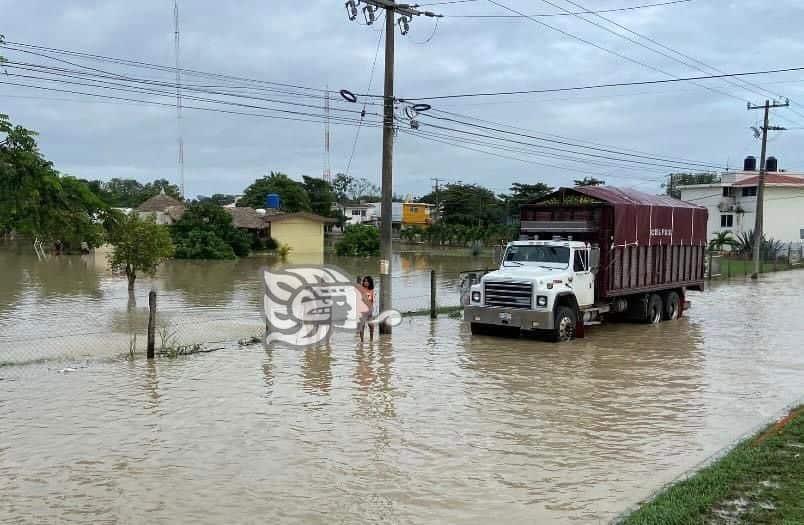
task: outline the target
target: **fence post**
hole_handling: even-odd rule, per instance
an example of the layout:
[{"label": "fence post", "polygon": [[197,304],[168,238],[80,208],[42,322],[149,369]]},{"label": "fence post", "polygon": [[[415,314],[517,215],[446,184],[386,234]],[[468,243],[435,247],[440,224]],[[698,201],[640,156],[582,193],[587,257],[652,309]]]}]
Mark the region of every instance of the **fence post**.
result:
[{"label": "fence post", "polygon": [[148,297],[149,303],[149,313],[147,339],[147,359],[153,359],[155,355],[155,331],[156,317],[157,295],[155,290],[151,290]]},{"label": "fence post", "polygon": [[436,271],[431,269],[430,274],[430,318],[433,319],[437,318],[437,310],[436,291],[437,293],[436,284]]},{"label": "fence post", "polygon": [[708,280],[711,281],[712,277],[712,269],[713,251],[711,250],[709,251],[708,264]]}]

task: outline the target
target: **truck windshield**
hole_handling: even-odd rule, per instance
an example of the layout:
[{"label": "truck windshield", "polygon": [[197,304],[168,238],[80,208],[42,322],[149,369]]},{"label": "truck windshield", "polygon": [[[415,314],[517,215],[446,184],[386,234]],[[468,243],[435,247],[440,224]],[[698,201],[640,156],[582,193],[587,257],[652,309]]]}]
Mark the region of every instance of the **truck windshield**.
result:
[{"label": "truck windshield", "polygon": [[568,247],[558,246],[534,245],[527,245],[523,246],[510,246],[507,251],[504,260],[512,262],[522,262],[545,263],[568,265],[570,251]]}]

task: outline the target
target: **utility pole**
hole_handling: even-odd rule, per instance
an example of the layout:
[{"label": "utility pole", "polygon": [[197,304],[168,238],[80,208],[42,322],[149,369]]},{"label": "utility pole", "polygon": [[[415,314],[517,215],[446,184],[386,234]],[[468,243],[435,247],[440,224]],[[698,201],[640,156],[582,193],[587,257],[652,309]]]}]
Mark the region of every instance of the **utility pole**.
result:
[{"label": "utility pole", "polygon": [[755,224],[753,238],[753,271],[751,278],[755,280],[757,279],[761,269],[761,252],[763,233],[764,195],[766,172],[766,156],[768,131],[784,130],[784,128],[775,126],[769,127],[769,117],[770,109],[789,106],[789,99],[782,103],[775,102],[771,103],[770,100],[766,100],[764,105],[754,105],[749,102],[747,106],[748,110],[764,109],[764,123],[762,129],[762,140],[760,160],[760,167],[756,199]]},{"label": "utility pole", "polygon": [[[357,6],[361,3],[366,4],[362,9],[366,24],[371,25],[376,19],[377,9],[385,9],[385,68],[383,102],[383,142],[381,188],[380,275],[380,299],[379,306],[380,312],[392,310],[392,285],[391,281],[392,261],[392,230],[393,164],[394,116],[394,70],[395,42],[394,25],[398,22],[402,36],[409,32],[409,24],[414,16],[440,17],[429,11],[419,11],[414,5],[397,3],[393,0],[348,0],[345,4],[349,19],[353,21],[357,18]],[[380,334],[391,334],[391,325],[383,322],[379,327]]]}]

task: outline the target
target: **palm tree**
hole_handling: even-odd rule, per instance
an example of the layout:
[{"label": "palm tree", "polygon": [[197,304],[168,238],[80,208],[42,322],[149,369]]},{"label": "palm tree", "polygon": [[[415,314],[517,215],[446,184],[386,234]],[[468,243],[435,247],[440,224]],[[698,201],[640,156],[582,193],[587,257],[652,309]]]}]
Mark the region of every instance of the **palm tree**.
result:
[{"label": "palm tree", "polygon": [[740,243],[738,241],[731,237],[731,232],[727,231],[722,231],[717,233],[713,239],[709,242],[709,247],[711,251],[722,251],[724,247],[729,246],[727,247],[733,248],[737,247]]}]

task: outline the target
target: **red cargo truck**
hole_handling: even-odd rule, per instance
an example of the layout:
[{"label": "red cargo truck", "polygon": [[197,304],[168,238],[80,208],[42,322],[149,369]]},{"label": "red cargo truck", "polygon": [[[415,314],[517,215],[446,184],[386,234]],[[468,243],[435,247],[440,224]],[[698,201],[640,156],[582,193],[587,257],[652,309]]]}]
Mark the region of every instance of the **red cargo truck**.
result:
[{"label": "red cargo truck", "polygon": [[676,319],[683,314],[687,289],[703,290],[708,214],[706,208],[664,196],[656,196],[630,189],[599,186],[564,188],[521,207],[520,240],[507,244],[498,270],[485,275],[472,289],[464,314],[474,333],[487,333],[496,328],[548,331],[557,342],[583,336],[584,326],[598,324],[614,316],[650,323]]}]

